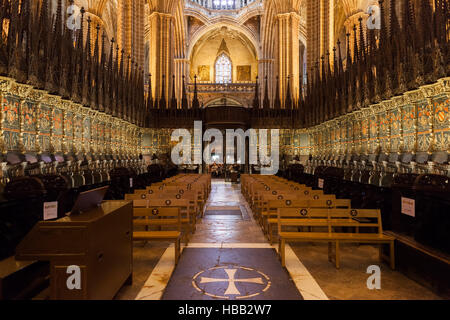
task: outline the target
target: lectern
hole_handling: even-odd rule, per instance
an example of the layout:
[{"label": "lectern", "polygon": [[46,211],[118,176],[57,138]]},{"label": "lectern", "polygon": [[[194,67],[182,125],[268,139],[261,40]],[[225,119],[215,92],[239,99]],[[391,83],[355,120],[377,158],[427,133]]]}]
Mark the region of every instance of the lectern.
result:
[{"label": "lectern", "polygon": [[[132,222],[133,210],[131,202],[123,201],[106,201],[99,208],[77,215],[71,215],[55,221],[40,221],[16,248],[16,260],[50,261],[50,299],[55,300],[107,300],[112,299],[124,284],[131,284],[133,255],[132,250]],[[81,288],[75,288],[67,283],[74,279],[69,279],[73,274],[73,265],[79,270]]]}]

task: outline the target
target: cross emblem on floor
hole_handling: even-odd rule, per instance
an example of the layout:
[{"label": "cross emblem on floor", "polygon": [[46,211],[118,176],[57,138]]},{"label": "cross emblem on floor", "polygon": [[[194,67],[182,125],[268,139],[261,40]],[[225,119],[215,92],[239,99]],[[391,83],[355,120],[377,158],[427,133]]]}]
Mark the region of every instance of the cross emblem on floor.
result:
[{"label": "cross emblem on floor", "polygon": [[224,270],[228,277],[228,279],[222,279],[210,278],[202,277],[200,281],[201,284],[211,283],[228,282],[228,287],[225,293],[223,294],[228,295],[241,295],[240,291],[236,288],[236,283],[252,283],[257,284],[264,285],[263,279],[261,277],[257,278],[240,279],[236,279],[235,277],[237,270],[238,269],[226,269]]}]

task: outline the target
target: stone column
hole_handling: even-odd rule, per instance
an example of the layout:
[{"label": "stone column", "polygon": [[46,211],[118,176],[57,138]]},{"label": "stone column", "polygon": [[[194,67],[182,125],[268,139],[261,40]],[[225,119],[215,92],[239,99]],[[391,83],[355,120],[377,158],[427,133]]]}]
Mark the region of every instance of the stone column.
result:
[{"label": "stone column", "polygon": [[258,61],[258,71],[260,90],[260,104],[261,108],[263,107],[262,103],[264,98],[265,90],[265,81],[266,75],[268,78],[268,86],[269,98],[271,102],[273,99],[274,89],[273,85],[275,81],[274,59],[264,58],[259,60]]},{"label": "stone column", "polygon": [[118,19],[117,42],[120,48],[125,50],[125,56],[130,55],[135,62],[137,62],[140,67],[144,67],[144,46],[145,10],[145,0],[119,0],[118,7]]},{"label": "stone column", "polygon": [[[181,109],[182,88],[183,82],[183,74],[185,77],[186,85],[187,87],[187,83],[189,80],[189,60],[188,60],[184,58],[175,58],[174,61],[174,74],[176,78],[175,79],[175,91],[177,95],[179,109],[180,107]],[[170,82],[169,86],[172,86],[172,82]]]},{"label": "stone column", "polygon": [[307,67],[308,71],[314,67],[315,63],[320,61],[321,56],[324,56],[328,50],[331,54],[335,41],[333,28],[334,22],[334,0],[317,0],[313,1],[307,1],[307,32],[308,36],[307,45]]},{"label": "stone column", "polygon": [[145,12],[145,0],[132,0],[132,31],[131,54],[132,58],[137,62],[140,67],[144,67],[144,44]]},{"label": "stone column", "polygon": [[117,34],[117,42],[120,48],[124,49],[127,54],[131,54],[132,38],[132,0],[120,0],[118,1]]},{"label": "stone column", "polygon": [[[149,16],[150,32],[150,56],[149,69],[152,76],[153,85],[157,90],[161,89],[163,74],[166,78],[165,93],[167,102],[169,98],[168,92],[169,92],[171,76],[173,71],[172,63],[173,59],[173,46],[172,42],[173,28],[173,16],[169,14],[155,12]],[[156,96],[160,97],[160,92],[156,91]]]},{"label": "stone column", "polygon": [[288,77],[290,78],[291,88],[291,92],[294,99],[297,99],[299,95],[299,75],[300,71],[298,55],[299,53],[299,33],[300,17],[296,12],[287,13],[278,15],[278,40],[279,47],[278,51],[279,55],[279,70],[278,74],[280,78],[280,94],[282,101],[284,101],[287,88]]}]

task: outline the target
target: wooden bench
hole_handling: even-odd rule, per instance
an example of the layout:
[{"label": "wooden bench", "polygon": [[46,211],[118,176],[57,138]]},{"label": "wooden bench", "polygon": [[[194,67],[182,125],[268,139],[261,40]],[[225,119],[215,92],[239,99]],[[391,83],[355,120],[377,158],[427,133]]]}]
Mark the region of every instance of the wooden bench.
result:
[{"label": "wooden bench", "polygon": [[197,219],[200,214],[201,216],[201,211],[200,207],[202,202],[199,203],[199,197],[198,193],[187,191],[179,190],[181,191],[166,191],[156,194],[151,197],[153,199],[169,199],[173,201],[173,203],[184,201],[186,202],[186,206],[183,206],[182,211],[182,222],[183,224],[187,223],[189,225],[189,229],[190,233],[194,234],[196,230]]},{"label": "wooden bench", "polygon": [[189,198],[193,200],[198,208],[199,212],[202,215],[204,207],[206,203],[206,200],[208,196],[205,189],[201,186],[196,184],[194,185],[189,184],[185,185],[171,186],[166,186],[162,191],[163,194],[167,193],[172,194],[179,195],[184,198]]},{"label": "wooden bench", "polygon": [[136,190],[134,194],[126,195],[126,200],[136,201],[137,200],[164,199],[170,199],[174,201],[179,200],[189,200],[189,205],[188,210],[182,209],[182,216],[185,211],[189,213],[186,217],[182,217],[182,223],[190,225],[189,226],[190,233],[194,233],[198,216],[202,215],[209,194],[208,191],[208,179],[203,175],[180,175],[173,178],[164,180],[163,182],[153,184],[144,190]]},{"label": "wooden bench", "polygon": [[[270,244],[273,244],[273,226],[278,224],[278,209],[283,208],[292,208],[297,210],[297,214],[303,210],[306,210],[311,213],[312,212],[317,215],[324,214],[325,216],[321,218],[327,218],[326,213],[327,215],[328,210],[334,208],[340,208],[349,209],[351,206],[351,200],[343,199],[325,199],[321,200],[309,199],[306,198],[297,200],[270,201],[268,202],[264,212],[266,217],[267,229],[267,233]],[[300,228],[305,225],[299,225]],[[301,217],[303,221],[305,217]],[[315,220],[319,217],[314,217]],[[285,220],[289,222],[289,219]]]},{"label": "wooden bench", "polygon": [[[196,221],[195,216],[196,214],[194,201],[187,199],[172,197],[169,195],[157,195],[159,196],[145,201],[141,200],[135,200],[133,204],[135,208],[160,206],[161,207],[175,207],[180,209],[181,228],[182,232],[184,229],[183,236],[184,240],[187,246],[189,239],[189,235],[195,233],[196,227]],[[160,222],[157,220],[152,221],[152,225],[164,225],[175,224],[175,219],[169,220],[165,218]],[[138,220],[134,222],[136,226],[137,225],[146,226],[145,222]]]},{"label": "wooden bench", "polygon": [[[279,253],[282,265],[285,266],[285,246],[286,242],[324,242],[328,243],[328,253],[329,261],[332,261],[332,244],[335,244],[335,265],[338,270],[340,267],[340,243],[357,243],[376,244],[380,245],[380,260],[387,258],[392,269],[395,269],[394,243],[396,238],[383,234],[382,222],[380,210],[375,210],[363,209],[359,210],[353,209],[337,209],[333,208],[322,210],[313,210],[305,208],[278,208],[278,215]],[[381,244],[388,244],[390,247],[390,254],[389,259],[382,254]],[[294,226],[308,227],[295,232],[291,231],[284,231],[284,227]],[[316,230],[319,227],[325,230]],[[372,229],[376,229],[376,232],[371,232]]]},{"label": "wooden bench", "polygon": [[[315,191],[302,189],[298,191],[291,191],[291,190],[280,192],[274,190],[272,193],[267,193],[262,194],[259,200],[256,205],[255,211],[258,219],[265,233],[269,232],[268,231],[268,220],[270,211],[267,210],[267,205],[268,201],[275,200],[281,201],[304,200],[314,200],[331,201],[335,202],[336,200],[335,195],[324,195],[322,191],[317,192]],[[273,214],[276,218],[276,210],[274,210]]]},{"label": "wooden bench", "polygon": [[[134,204],[134,218],[135,216],[134,225],[135,227],[142,226],[146,227],[146,231],[140,231],[134,230],[133,235],[133,241],[165,241],[174,242],[175,246],[175,264],[178,264],[180,254],[182,231],[181,211],[179,207],[169,207],[162,205],[156,201],[150,204],[150,201],[137,200]],[[176,231],[149,231],[147,227],[154,226],[166,226],[175,227]]]}]

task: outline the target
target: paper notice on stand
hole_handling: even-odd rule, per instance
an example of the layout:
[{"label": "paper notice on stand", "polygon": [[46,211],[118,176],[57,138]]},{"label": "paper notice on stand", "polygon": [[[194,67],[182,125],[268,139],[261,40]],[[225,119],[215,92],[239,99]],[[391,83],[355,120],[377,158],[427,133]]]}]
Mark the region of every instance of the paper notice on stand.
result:
[{"label": "paper notice on stand", "polygon": [[55,219],[58,217],[58,202],[45,202],[44,205],[44,213],[43,220],[45,221]]},{"label": "paper notice on stand", "polygon": [[415,200],[413,199],[401,197],[401,213],[412,217],[415,217]]}]

